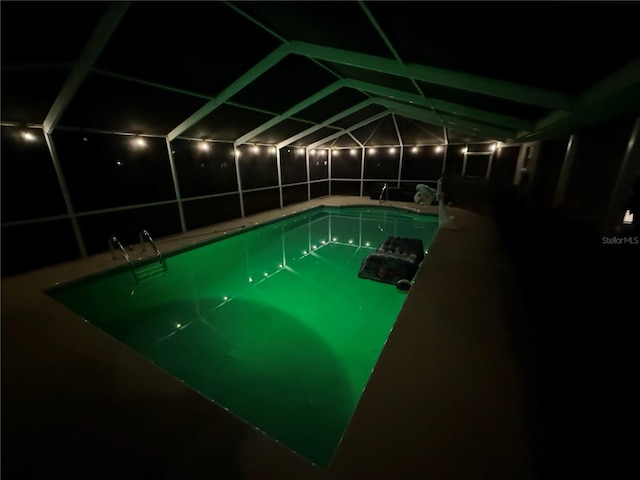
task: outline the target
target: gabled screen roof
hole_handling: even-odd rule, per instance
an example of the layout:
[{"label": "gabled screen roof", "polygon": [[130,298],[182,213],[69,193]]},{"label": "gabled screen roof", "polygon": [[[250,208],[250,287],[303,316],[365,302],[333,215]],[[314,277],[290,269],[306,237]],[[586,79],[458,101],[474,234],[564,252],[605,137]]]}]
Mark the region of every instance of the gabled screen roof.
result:
[{"label": "gabled screen roof", "polygon": [[361,145],[477,142],[491,141],[518,143],[567,133],[640,114],[640,43],[636,40],[640,3],[628,2],[512,2],[350,1],[64,2],[2,1],[2,124],[41,126],[48,132],[61,128],[192,138],[231,142],[305,146],[329,146],[358,141]]}]

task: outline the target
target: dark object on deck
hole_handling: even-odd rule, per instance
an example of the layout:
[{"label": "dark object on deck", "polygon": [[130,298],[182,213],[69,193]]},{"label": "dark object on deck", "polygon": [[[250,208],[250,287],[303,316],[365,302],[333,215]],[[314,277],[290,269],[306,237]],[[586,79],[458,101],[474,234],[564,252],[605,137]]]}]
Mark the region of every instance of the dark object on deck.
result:
[{"label": "dark object on deck", "polygon": [[358,277],[396,285],[402,280],[406,280],[410,282],[416,274],[419,267],[424,258],[424,248],[421,240],[401,237],[390,237],[382,243],[374,253],[368,255],[363,261],[359,272]]}]

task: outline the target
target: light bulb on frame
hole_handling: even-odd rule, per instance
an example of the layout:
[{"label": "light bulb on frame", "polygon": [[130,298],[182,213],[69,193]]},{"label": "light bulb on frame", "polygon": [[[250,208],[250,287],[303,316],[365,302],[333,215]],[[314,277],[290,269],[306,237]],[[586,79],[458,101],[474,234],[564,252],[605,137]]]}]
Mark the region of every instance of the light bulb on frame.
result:
[{"label": "light bulb on frame", "polygon": [[36,140],[36,137],[32,132],[28,131],[24,131],[22,134],[22,136],[25,141],[32,142]]},{"label": "light bulb on frame", "polygon": [[142,148],[146,147],[147,143],[146,140],[142,137],[136,135],[136,136],[133,137],[132,142],[135,147]]}]

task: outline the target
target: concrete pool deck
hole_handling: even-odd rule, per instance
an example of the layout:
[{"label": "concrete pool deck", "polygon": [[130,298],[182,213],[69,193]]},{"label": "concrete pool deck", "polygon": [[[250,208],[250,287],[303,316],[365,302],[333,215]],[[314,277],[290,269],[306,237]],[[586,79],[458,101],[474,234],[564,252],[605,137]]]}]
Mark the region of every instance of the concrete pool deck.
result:
[{"label": "concrete pool deck", "polygon": [[[120,254],[114,260],[110,252],[2,279],[2,386],[3,474],[8,478],[55,477],[105,479],[315,479],[528,479],[537,478],[527,407],[526,387],[509,332],[509,322],[523,313],[515,269],[505,253],[495,222],[491,218],[450,206],[456,228],[439,229],[349,425],[329,467],[321,469],[208,400],[86,322],[43,293],[47,287],[124,264]],[[162,253],[218,236],[244,225],[263,222],[320,205],[380,205],[378,200],[333,195],[155,241]],[[386,204],[437,214],[437,208],[391,201]]]}]

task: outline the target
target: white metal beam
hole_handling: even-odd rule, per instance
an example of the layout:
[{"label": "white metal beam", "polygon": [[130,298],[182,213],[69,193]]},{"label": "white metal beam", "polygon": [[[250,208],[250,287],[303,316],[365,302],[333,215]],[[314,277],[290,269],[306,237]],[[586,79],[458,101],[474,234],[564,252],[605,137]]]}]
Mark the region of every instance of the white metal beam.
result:
[{"label": "white metal beam", "polygon": [[233,96],[268,70],[285,58],[290,52],[288,44],[283,44],[255,65],[243,75],[225,89],[214,99],[208,102],[196,112],[171,131],[168,135],[169,141],[172,141],[178,136],[204,118],[218,107],[223,104]]},{"label": "white metal beam", "polygon": [[344,86],[343,81],[339,80],[311,96],[300,102],[283,113],[262,124],[251,131],[238,138],[234,143],[238,145],[245,143],[254,137],[274,126],[329,95],[335,92]]},{"label": "white metal beam", "polygon": [[404,65],[392,59],[340,49],[296,41],[290,41],[291,53],[299,55],[383,73],[394,75],[486,95],[541,107],[563,110],[572,110],[574,102],[564,94],[530,86],[521,85],[506,81],[416,64],[408,64]]},{"label": "white metal beam", "polygon": [[453,128],[467,133],[486,137],[492,140],[497,140],[505,142],[515,136],[515,132],[505,130],[497,127],[487,126],[481,126],[477,124],[453,117],[445,115],[437,115],[419,108],[408,106],[402,103],[378,99],[373,102],[389,108],[392,112],[402,116],[425,122],[432,123],[446,127]]},{"label": "white metal beam", "polygon": [[[640,83],[640,57],[639,57],[585,92],[578,98],[574,111],[568,112],[561,109],[552,112],[535,124],[533,128],[519,134],[517,138],[528,141],[536,139],[550,132],[567,131],[573,130],[576,126],[585,122],[593,124],[605,119],[610,112],[606,105],[618,95],[624,95],[625,90],[636,88]],[[640,108],[640,99],[638,95],[632,93],[627,100],[629,109]]]},{"label": "white metal beam", "polygon": [[43,123],[43,129],[45,134],[50,134],[53,130],[71,100],[86,77],[89,73],[94,63],[109,39],[111,35],[120,22],[131,2],[113,2],[100,20],[79,58],[49,111]]},{"label": "white metal beam", "polygon": [[[278,149],[282,148],[306,136],[311,134],[320,129],[330,127],[332,123],[354,113],[359,110],[365,108],[373,103],[373,99],[368,99],[343,111],[318,124],[280,142],[277,146]],[[342,129],[340,129],[341,133]]]},{"label": "white metal beam", "polygon": [[515,130],[525,130],[530,131],[533,127],[533,123],[524,119],[504,115],[432,98],[425,98],[419,95],[362,81],[349,79],[344,79],[345,86],[364,92],[387,97],[395,100],[399,100],[407,102],[417,106],[434,109],[467,117],[473,119],[499,126],[508,127]]},{"label": "white metal beam", "polygon": [[359,128],[386,116],[391,113],[388,111],[383,111],[364,120],[353,125],[349,128],[328,136],[309,145],[307,148],[311,149],[316,148],[320,145],[346,134],[351,131],[355,130]]}]

